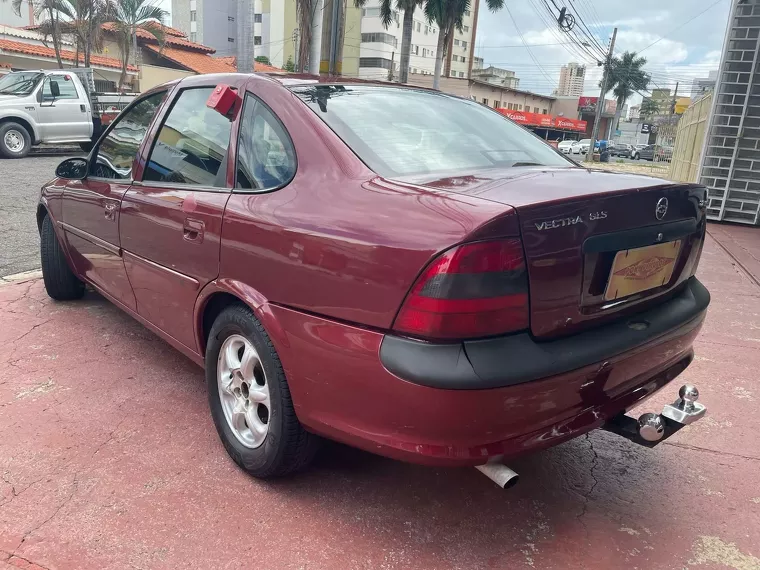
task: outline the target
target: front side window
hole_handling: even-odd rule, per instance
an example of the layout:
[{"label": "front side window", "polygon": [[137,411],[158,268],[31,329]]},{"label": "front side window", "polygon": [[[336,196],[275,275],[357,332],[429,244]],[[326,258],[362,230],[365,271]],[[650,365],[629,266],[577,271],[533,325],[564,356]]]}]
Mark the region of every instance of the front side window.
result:
[{"label": "front side window", "polygon": [[167,92],[163,91],[151,95],[141,100],[118,117],[114,125],[102,141],[97,150],[96,157],[91,166],[90,174],[94,177],[112,179],[131,179],[133,163],[137,155],[138,150],[146,135],[147,131]]},{"label": "front side window", "polygon": [[185,89],[181,92],[171,109],[157,136],[143,176],[144,181],[154,181],[172,183],[222,187],[226,186],[224,163],[230,139],[231,125],[230,120],[205,105],[214,87]]},{"label": "front side window", "polygon": [[[570,167],[572,163],[532,134],[501,115],[481,105],[440,93],[412,89],[359,85],[312,85],[291,88],[370,168],[382,176],[393,178],[412,176],[443,176],[489,169],[533,165]],[[485,97],[482,103],[487,106],[489,102]]]},{"label": "front side window", "polygon": [[268,108],[252,95],[247,95],[239,134],[236,188],[251,190],[270,190],[287,184],[295,175],[296,167],[296,159],[294,147],[284,127]]},{"label": "front side window", "polygon": [[[44,81],[42,94],[43,100],[50,101],[54,99],[58,100],[63,99],[77,99],[78,97],[77,91],[74,83],[70,75],[50,75]],[[50,86],[54,83],[58,85],[59,95],[55,96],[53,93],[53,88]]]}]

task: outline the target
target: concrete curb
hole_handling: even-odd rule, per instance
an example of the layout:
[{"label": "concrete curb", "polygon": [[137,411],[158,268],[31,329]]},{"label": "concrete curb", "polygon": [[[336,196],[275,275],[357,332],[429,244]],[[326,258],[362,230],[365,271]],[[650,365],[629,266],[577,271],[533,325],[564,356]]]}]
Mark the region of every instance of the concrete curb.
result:
[{"label": "concrete curb", "polygon": [[30,280],[38,279],[42,277],[42,273],[41,269],[36,269],[9,275],[4,277],[0,277],[0,286],[16,283],[18,283]]}]

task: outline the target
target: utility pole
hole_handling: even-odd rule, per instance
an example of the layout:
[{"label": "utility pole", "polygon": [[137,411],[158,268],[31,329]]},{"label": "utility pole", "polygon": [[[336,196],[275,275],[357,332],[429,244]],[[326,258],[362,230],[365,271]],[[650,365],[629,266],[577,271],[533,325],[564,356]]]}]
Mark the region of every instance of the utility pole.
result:
[{"label": "utility pole", "polygon": [[313,7],[311,34],[310,54],[309,59],[309,73],[317,76],[320,72],[320,59],[322,39],[322,31],[324,4],[324,0],[316,0]]},{"label": "utility pole", "polygon": [[675,110],[678,94],[677,96],[679,86],[679,82],[676,82],[674,95],[672,101],[670,111],[670,115],[674,115],[675,114]]},{"label": "utility pole", "polygon": [[329,76],[341,75],[342,69],[343,36],[345,21],[345,0],[324,0],[323,18],[322,27],[320,74],[326,74]]},{"label": "utility pole", "polygon": [[251,73],[254,69],[254,49],[253,0],[238,0],[237,7],[237,71],[243,73]]},{"label": "utility pole", "polygon": [[595,115],[595,119],[586,160],[588,162],[592,162],[596,139],[598,135],[602,112],[604,105],[604,99],[607,91],[608,75],[608,71],[611,61],[613,55],[617,32],[617,28],[614,28],[609,48],[604,65],[604,70],[603,74],[601,92],[597,104]]},{"label": "utility pole", "polygon": [[389,82],[393,82],[394,78],[394,69],[395,51],[393,51],[392,54],[391,62],[390,67],[388,73],[388,80]]}]

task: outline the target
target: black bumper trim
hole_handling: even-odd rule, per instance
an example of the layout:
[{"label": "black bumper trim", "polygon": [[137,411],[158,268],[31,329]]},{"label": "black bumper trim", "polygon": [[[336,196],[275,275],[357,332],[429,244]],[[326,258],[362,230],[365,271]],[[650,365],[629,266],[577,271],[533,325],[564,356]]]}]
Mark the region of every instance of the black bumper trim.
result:
[{"label": "black bumper trim", "polygon": [[[647,343],[676,329],[683,329],[682,334],[701,324],[710,301],[709,291],[693,276],[678,295],[663,304],[625,319],[568,337],[550,341],[536,342],[527,332],[502,337],[451,344],[437,344],[389,335],[384,337],[380,350],[381,363],[393,374],[405,380],[425,386],[444,389],[484,389],[511,386],[568,372],[610,358]],[[649,323],[645,329],[637,330],[628,326],[632,321]]]}]

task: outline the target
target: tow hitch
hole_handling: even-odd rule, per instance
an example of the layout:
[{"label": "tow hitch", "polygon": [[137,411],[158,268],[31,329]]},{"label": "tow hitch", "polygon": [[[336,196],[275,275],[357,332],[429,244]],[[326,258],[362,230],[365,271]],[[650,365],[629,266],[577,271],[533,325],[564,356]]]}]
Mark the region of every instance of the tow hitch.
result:
[{"label": "tow hitch", "polygon": [[679,391],[679,398],[672,404],[664,406],[662,414],[646,413],[640,416],[637,420],[622,413],[610,419],[601,428],[614,433],[643,446],[651,448],[665,440],[683,427],[697,421],[705,415],[706,407],[698,402],[699,392],[695,386],[686,384]]}]

